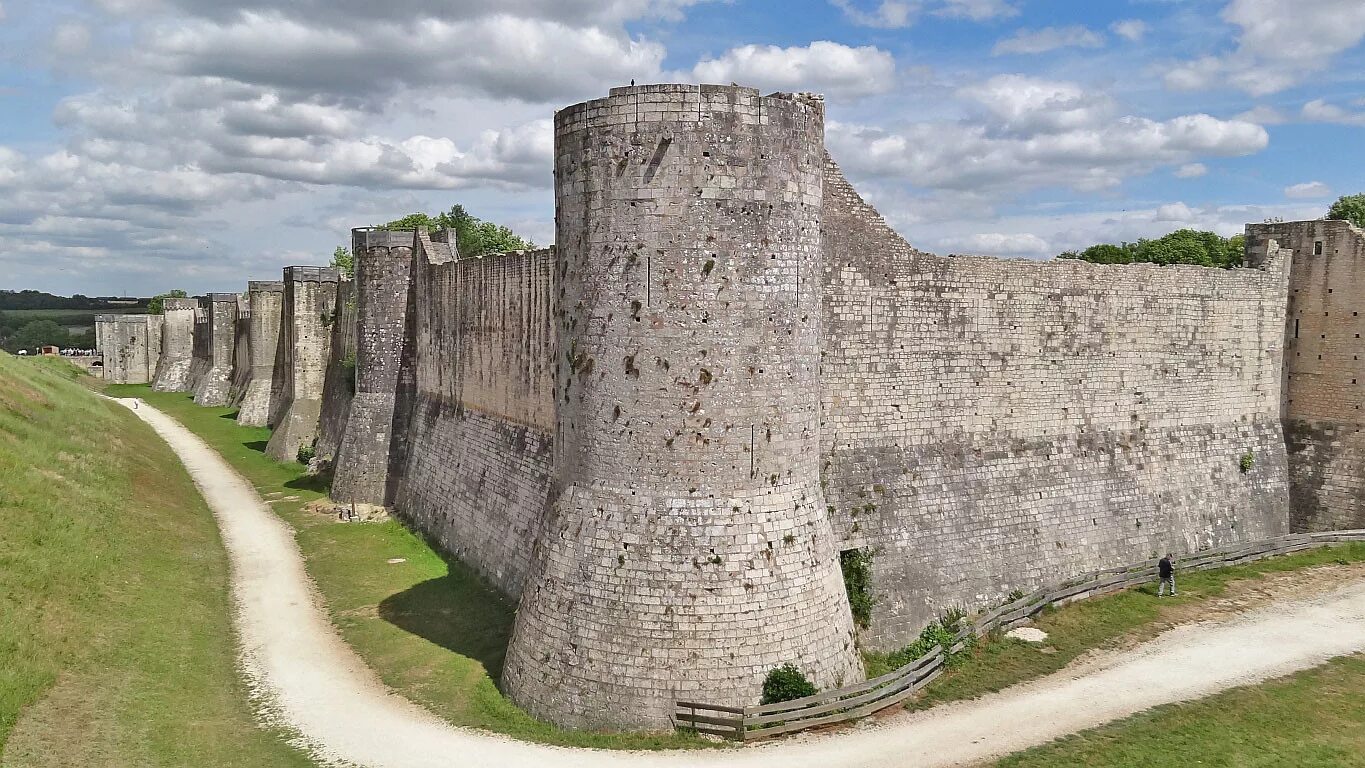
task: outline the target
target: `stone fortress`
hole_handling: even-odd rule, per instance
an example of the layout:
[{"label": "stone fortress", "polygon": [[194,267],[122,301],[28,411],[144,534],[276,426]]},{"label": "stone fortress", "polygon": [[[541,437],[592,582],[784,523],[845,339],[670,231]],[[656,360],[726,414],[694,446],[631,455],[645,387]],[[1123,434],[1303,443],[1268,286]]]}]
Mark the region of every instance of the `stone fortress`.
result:
[{"label": "stone fortress", "polygon": [[[292,461],[304,447],[332,466],[334,501],[385,506],[520,603],[501,685],[516,702],[539,718],[574,727],[666,728],[676,699],[753,705],[767,671],[792,661],[823,688],[856,682],[863,674],[858,649],[898,649],[947,608],[977,609],[1080,572],[1297,531],[1365,527],[1365,370],[1359,300],[1365,293],[1365,232],[1338,220],[1248,226],[1246,269],[941,257],[913,249],[859,196],[824,149],[822,100],[732,86],[654,85],[612,89],[610,96],[563,109],[555,117],[556,248],[473,258],[460,254],[452,232],[354,230],[355,282],[320,267],[288,267],[281,282],[251,282],[247,292],[168,302],[166,315],[103,317],[96,328],[109,379],[192,393],[204,404],[240,404],[239,421],[274,426],[270,455]],[[856,627],[840,575],[841,552],[871,551],[874,606],[867,627]]]}]

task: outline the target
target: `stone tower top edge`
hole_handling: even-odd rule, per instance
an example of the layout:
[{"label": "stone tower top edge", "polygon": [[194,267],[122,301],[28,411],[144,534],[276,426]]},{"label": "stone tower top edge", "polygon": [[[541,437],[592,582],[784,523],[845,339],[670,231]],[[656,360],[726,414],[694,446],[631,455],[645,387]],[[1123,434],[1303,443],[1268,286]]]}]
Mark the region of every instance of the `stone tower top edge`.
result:
[{"label": "stone tower top edge", "polygon": [[391,229],[372,227],[352,228],[352,235],[353,249],[360,248],[385,247],[389,248],[400,247],[411,247],[413,243],[414,229]]},{"label": "stone tower top edge", "polygon": [[235,293],[215,292],[208,294],[208,299],[210,303],[228,302],[237,303],[240,294]]},{"label": "stone tower top edge", "polygon": [[659,114],[674,111],[684,104],[688,111],[696,109],[700,119],[700,110],[708,104],[798,104],[824,115],[823,96],[811,93],[793,93],[778,92],[765,96],[756,88],[738,85],[664,83],[624,86],[611,88],[607,96],[568,106],[555,112],[556,132],[561,131],[584,113],[626,102],[636,107],[638,118],[659,119]]},{"label": "stone tower top edge", "polygon": [[284,289],[284,281],[263,281],[253,280],[248,282],[248,292],[282,292]]},{"label": "stone tower top edge", "polygon": [[165,298],[163,301],[163,310],[167,312],[172,311],[192,311],[199,307],[199,303],[196,299],[190,298]]},{"label": "stone tower top edge", "polygon": [[331,267],[307,266],[289,266],[284,268],[284,282],[338,282],[340,278],[338,271]]}]

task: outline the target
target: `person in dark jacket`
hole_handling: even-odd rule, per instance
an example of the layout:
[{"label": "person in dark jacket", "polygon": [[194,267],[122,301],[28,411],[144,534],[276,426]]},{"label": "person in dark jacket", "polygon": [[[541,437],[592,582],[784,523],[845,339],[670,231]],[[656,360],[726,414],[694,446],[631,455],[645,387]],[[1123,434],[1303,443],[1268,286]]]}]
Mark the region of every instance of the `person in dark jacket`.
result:
[{"label": "person in dark jacket", "polygon": [[1171,596],[1177,595],[1174,573],[1173,559],[1171,554],[1167,553],[1159,562],[1158,567],[1160,581],[1158,597],[1164,596],[1166,590],[1169,585]]}]

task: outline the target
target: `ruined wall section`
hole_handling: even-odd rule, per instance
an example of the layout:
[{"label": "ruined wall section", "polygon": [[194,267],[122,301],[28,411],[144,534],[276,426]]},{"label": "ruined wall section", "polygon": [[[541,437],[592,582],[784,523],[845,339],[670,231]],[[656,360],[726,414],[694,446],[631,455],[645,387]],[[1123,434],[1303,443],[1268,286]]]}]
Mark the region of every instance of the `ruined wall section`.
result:
[{"label": "ruined wall section", "polygon": [[320,418],[317,452],[319,458],[330,465],[334,463],[346,429],[355,385],[355,355],[357,343],[357,326],[356,281],[342,276],[338,283],[329,343],[330,347],[327,370],[324,379],[323,403]]},{"label": "ruined wall section", "polygon": [[269,419],[281,394],[275,386],[274,367],[280,339],[284,286],[283,281],[249,281],[247,296],[251,319],[249,330],[247,364],[248,374],[236,421],[243,426],[261,427],[269,425]]},{"label": "ruined wall section", "polygon": [[325,377],[330,349],[330,333],[339,277],[334,268],[295,266],[284,269],[284,294],[281,318],[282,331],[276,357],[282,357],[281,414],[267,446],[267,454],[279,461],[291,461],[297,459],[300,447],[313,445],[318,433]]},{"label": "ruined wall section", "polygon": [[404,355],[414,232],[356,228],[352,233],[356,275],[356,313],[357,343],[352,362],[355,390],[337,458],[331,493],[333,500],[383,506],[393,503],[399,458],[391,449],[399,390],[398,381]]},{"label": "ruined wall section", "polygon": [[236,356],[237,324],[239,306],[238,295],[234,293],[213,293],[208,295],[205,304],[205,321],[207,365],[194,390],[194,402],[201,406],[223,406],[229,404]]},{"label": "ruined wall section", "polygon": [[1247,251],[1254,254],[1274,244],[1293,252],[1285,330],[1286,365],[1283,409],[1290,479],[1291,525],[1296,532],[1365,528],[1365,389],[1365,339],[1365,232],[1348,222],[1324,220],[1254,225],[1247,227]]},{"label": "ruined wall section", "polygon": [[[842,547],[873,549],[874,617],[862,640],[876,650],[900,647],[947,607],[978,609],[996,604],[1015,589],[1029,590],[1080,572],[1130,563],[1167,551],[1181,552],[1286,533],[1288,483],[1279,413],[1286,260],[1278,257],[1257,271],[932,256],[912,249],[852,190],[832,161],[826,164],[824,215],[825,278],[822,452],[829,507]],[[1239,459],[1249,452],[1254,462],[1244,474]]]},{"label": "ruined wall section", "polygon": [[163,302],[162,351],[153,382],[153,389],[157,391],[178,392],[190,392],[189,381],[193,360],[195,315],[198,304],[196,300],[188,298],[164,298]]},{"label": "ruined wall section", "polygon": [[408,441],[396,491],[396,513],[430,536],[513,598],[521,595],[548,492],[554,422],[554,251],[546,250],[490,255],[483,258],[459,258],[448,231],[417,236],[411,275],[412,289],[411,357],[415,387],[414,402],[395,405],[399,419],[409,413]]},{"label": "ruined wall section", "polygon": [[823,114],[818,104],[737,87],[665,85],[612,89],[611,96],[562,110],[555,120],[559,356],[552,502],[520,606],[502,683],[514,700],[537,716],[568,726],[668,727],[674,700],[698,697],[736,706],[757,703],[765,674],[784,663],[795,663],[821,688],[857,681],[862,674],[819,478],[820,203]]}]

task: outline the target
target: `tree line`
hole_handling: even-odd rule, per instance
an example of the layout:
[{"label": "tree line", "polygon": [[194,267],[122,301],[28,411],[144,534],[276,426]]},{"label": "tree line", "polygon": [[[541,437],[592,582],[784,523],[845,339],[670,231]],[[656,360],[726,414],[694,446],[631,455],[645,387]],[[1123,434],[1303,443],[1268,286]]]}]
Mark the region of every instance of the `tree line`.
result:
[{"label": "tree line", "polygon": [[[518,235],[506,226],[483,220],[474,216],[458,204],[452,206],[449,211],[436,214],[414,213],[378,226],[378,228],[394,230],[424,227],[429,230],[450,229],[456,232],[458,250],[462,257],[480,257],[489,254],[532,249],[536,247],[532,240]],[[332,265],[346,275],[352,275],[354,269],[353,254],[345,247],[339,245],[334,252]]]}]

